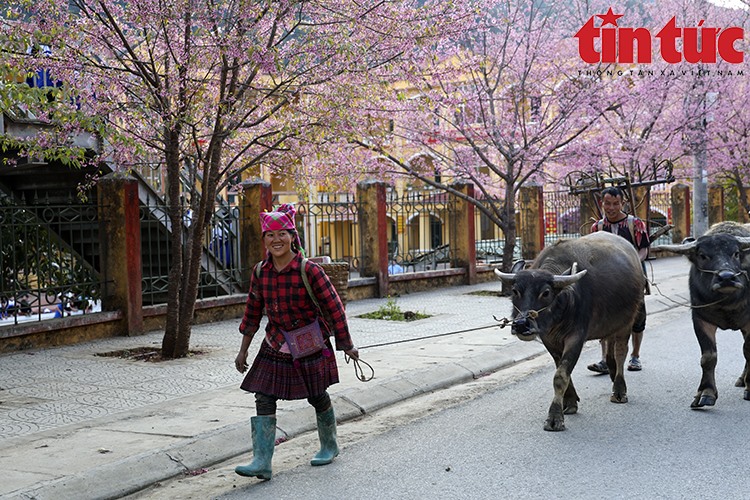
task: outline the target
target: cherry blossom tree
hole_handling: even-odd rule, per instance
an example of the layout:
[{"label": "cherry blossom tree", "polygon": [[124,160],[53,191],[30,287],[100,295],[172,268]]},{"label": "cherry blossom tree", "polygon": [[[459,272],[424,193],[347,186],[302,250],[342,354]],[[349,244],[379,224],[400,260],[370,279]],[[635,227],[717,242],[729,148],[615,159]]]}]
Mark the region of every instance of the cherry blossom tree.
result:
[{"label": "cherry blossom tree", "polygon": [[[440,44],[412,55],[400,68],[403,81],[389,94],[384,93],[379,103],[392,120],[392,132],[353,138],[353,142],[376,155],[373,162],[383,171],[407,175],[425,184],[466,199],[500,228],[505,238],[503,268],[510,269],[517,233],[515,203],[516,194],[523,184],[544,182],[548,165],[571,157],[568,152],[603,115],[618,103],[618,97],[604,91],[610,82],[596,76],[596,70],[606,67],[581,64],[572,35],[587,20],[571,6],[542,1],[505,0],[481,2],[472,24],[456,39],[443,39]],[[468,197],[449,183],[457,181],[470,182],[476,186],[476,196]]]},{"label": "cherry blossom tree", "polygon": [[[414,1],[298,0],[178,0],[167,2],[159,0],[71,0],[65,3],[39,0],[21,2],[12,22],[6,59],[15,52],[16,67],[47,67],[52,79],[64,83],[55,93],[55,104],[35,113],[57,124],[83,125],[102,136],[106,148],[96,160],[106,160],[122,171],[146,162],[159,164],[166,172],[168,213],[172,229],[167,320],[162,349],[163,357],[182,357],[187,354],[200,270],[201,236],[211,219],[216,194],[241,172],[260,167],[299,176],[298,159],[331,156],[324,151],[328,140],[320,125],[330,120],[323,112],[335,111],[330,103],[354,100],[373,70],[391,65],[416,44],[429,45],[439,34],[441,25],[452,21],[452,8],[439,2]],[[186,171],[190,179],[202,178],[201,188],[192,191],[193,224],[183,227],[180,174]],[[31,56],[24,49],[24,43],[33,48]]]},{"label": "cherry blossom tree", "polygon": [[709,110],[706,117],[707,153],[708,172],[715,181],[737,192],[739,209],[750,215],[750,202],[747,192],[750,187],[750,115],[747,111],[750,106],[748,85],[745,78],[738,78],[731,85],[725,86],[722,91],[712,95]]}]

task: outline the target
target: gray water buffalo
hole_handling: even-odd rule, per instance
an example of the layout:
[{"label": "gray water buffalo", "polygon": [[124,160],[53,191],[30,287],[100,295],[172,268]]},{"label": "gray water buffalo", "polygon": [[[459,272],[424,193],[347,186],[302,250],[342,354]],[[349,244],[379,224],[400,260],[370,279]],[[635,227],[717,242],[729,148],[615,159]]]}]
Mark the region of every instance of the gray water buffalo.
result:
[{"label": "gray water buffalo", "polygon": [[693,326],[701,351],[702,379],[690,407],[695,409],[714,405],[718,396],[715,378],[717,358],[716,332],[717,328],[743,331],[745,367],[736,385],[744,388],[744,400],[750,400],[750,375],[747,370],[750,359],[750,281],[747,276],[750,269],[750,226],[731,222],[723,222],[712,226],[706,234],[693,241],[679,245],[662,245],[657,248],[687,256],[692,263],[689,278]]},{"label": "gray water buffalo", "polygon": [[597,232],[575,240],[562,240],[544,249],[529,269],[523,270],[523,260],[515,264],[510,274],[495,271],[502,281],[512,285],[513,318],[512,333],[522,340],[540,339],[555,361],[556,369],[553,380],[554,395],[544,427],[547,431],[561,431],[565,429],[564,414],[577,413],[579,398],[572,382],[571,376],[586,340],[608,338],[606,359],[613,386],[611,401],[617,403],[627,403],[627,392],[624,377],[624,364],[633,323],[646,311],[643,306],[645,279],[637,253],[633,246],[623,238],[607,232]]}]

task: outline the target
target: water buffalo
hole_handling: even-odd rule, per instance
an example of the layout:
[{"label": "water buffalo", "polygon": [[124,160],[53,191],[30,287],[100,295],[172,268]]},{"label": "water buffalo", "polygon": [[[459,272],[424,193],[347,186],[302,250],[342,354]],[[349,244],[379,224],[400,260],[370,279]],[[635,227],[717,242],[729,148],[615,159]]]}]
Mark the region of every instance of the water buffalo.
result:
[{"label": "water buffalo", "polygon": [[645,280],[637,252],[632,245],[623,238],[607,232],[597,232],[575,240],[562,240],[544,249],[529,269],[523,270],[523,260],[516,263],[510,273],[495,271],[502,281],[512,285],[513,318],[512,331],[520,340],[540,339],[555,361],[556,369],[553,381],[554,395],[544,427],[547,431],[561,431],[565,429],[564,414],[577,413],[579,398],[570,377],[586,341],[592,339],[609,338],[606,360],[613,385],[611,401],[617,403],[627,403],[627,392],[624,377],[624,364],[633,323],[646,311],[643,306]]},{"label": "water buffalo", "polygon": [[716,332],[717,328],[743,331],[745,367],[736,385],[744,388],[744,400],[750,400],[750,375],[747,370],[750,359],[750,281],[747,276],[750,269],[750,226],[731,222],[723,222],[712,226],[706,234],[693,241],[679,245],[663,245],[658,248],[687,256],[692,264],[689,277],[689,288],[691,297],[693,326],[701,351],[702,379],[690,407],[695,409],[714,405],[718,396],[715,379],[715,370],[717,359]]}]

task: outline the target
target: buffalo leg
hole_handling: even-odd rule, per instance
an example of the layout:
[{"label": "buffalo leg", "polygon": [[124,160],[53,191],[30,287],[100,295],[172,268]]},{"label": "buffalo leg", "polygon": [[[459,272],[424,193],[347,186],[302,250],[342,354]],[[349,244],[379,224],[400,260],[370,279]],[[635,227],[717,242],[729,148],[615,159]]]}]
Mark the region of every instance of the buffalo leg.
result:
[{"label": "buffalo leg", "polygon": [[570,382],[570,374],[567,362],[561,361],[557,368],[553,378],[553,383],[554,393],[553,400],[549,408],[547,419],[544,426],[544,430],[551,431],[561,431],[565,429],[564,420],[564,395]]},{"label": "buffalo leg", "polygon": [[578,396],[573,383],[572,377],[570,376],[568,386],[565,392],[563,402],[563,414],[573,414],[577,413],[578,407],[578,403],[580,400],[579,396]]},{"label": "buffalo leg", "polygon": [[[554,396],[548,412],[548,416],[544,426],[544,430],[551,431],[560,431],[565,430],[564,419],[564,414],[571,414],[577,412],[579,398],[572,382],[571,377],[571,373],[580,355],[581,350],[583,346],[583,341],[574,341],[565,344],[562,355],[557,355],[552,353],[553,349],[548,348],[552,355],[556,365],[556,370],[553,379]],[[579,338],[586,338],[582,336]]]},{"label": "buffalo leg", "polygon": [[744,329],[742,331],[744,339],[743,348],[743,352],[745,360],[745,366],[742,375],[744,391],[744,400],[750,400],[750,375],[748,372],[748,364],[750,364],[750,330]]},{"label": "buffalo leg", "polygon": [[702,353],[700,362],[702,370],[702,378],[695,397],[691,404],[691,409],[700,408],[706,406],[713,406],[718,398],[718,393],[715,381],[715,369],[717,362],[716,334],[717,326],[701,319],[697,316],[695,311],[693,311],[693,321],[695,333]]},{"label": "buffalo leg", "polygon": [[[742,373],[739,377],[735,383],[735,387],[746,387],[746,383],[745,381],[747,374],[747,369],[748,363],[746,362]],[[745,342],[747,343],[747,339]]]},{"label": "buffalo leg", "polygon": [[608,338],[606,359],[609,370],[610,377],[613,383],[612,393],[610,399],[611,402],[618,403],[628,403],[627,388],[624,377],[624,366],[628,351],[628,344],[632,327],[630,324],[616,331],[613,336]]}]

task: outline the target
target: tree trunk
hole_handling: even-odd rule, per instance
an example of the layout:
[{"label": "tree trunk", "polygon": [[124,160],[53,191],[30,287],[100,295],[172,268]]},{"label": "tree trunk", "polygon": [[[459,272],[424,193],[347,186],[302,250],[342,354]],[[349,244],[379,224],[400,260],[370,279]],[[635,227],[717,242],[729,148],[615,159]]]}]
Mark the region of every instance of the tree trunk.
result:
[{"label": "tree trunk", "polygon": [[175,357],[177,341],[179,335],[178,326],[180,322],[179,304],[181,300],[181,277],[183,273],[183,255],[182,251],[183,227],[182,213],[180,201],[180,180],[179,131],[169,131],[167,135],[166,167],[167,171],[167,193],[168,215],[171,227],[170,240],[171,247],[170,252],[171,264],[168,280],[168,294],[165,333],[162,343],[162,357],[171,358]]},{"label": "tree trunk", "polygon": [[[503,224],[501,227],[504,237],[504,244],[502,262],[502,272],[509,272],[512,266],[515,250],[517,230],[515,212],[515,191],[512,184],[509,183],[506,188],[505,197],[503,204]],[[503,295],[509,295],[511,286],[503,282],[502,291]]]},{"label": "tree trunk", "polygon": [[201,272],[201,260],[203,252],[203,237],[210,225],[214,211],[214,204],[218,182],[218,174],[221,158],[219,147],[210,147],[208,157],[208,168],[204,169],[204,183],[195,216],[190,228],[184,250],[185,259],[182,267],[183,271],[178,280],[180,284],[180,296],[178,306],[178,320],[175,326],[174,339],[170,346],[171,350],[167,352],[163,351],[162,356],[170,358],[179,358],[186,357],[189,353],[190,340]]}]

